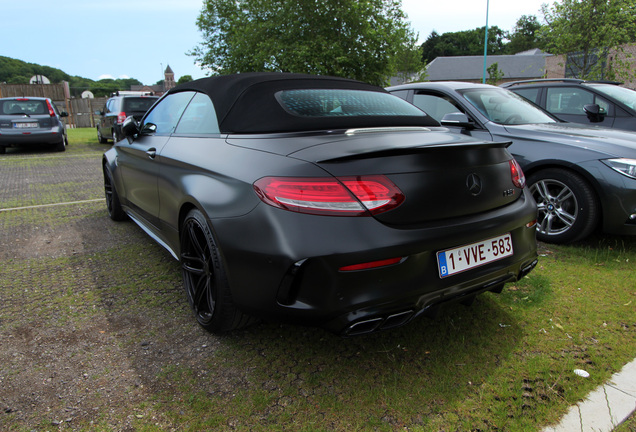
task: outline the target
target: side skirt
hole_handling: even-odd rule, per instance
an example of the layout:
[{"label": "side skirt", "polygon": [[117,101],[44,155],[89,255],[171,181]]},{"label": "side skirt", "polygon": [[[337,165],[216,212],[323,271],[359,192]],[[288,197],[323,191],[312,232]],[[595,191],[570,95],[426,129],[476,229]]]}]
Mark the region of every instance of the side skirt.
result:
[{"label": "side skirt", "polygon": [[139,217],[135,214],[131,212],[129,208],[124,208],[127,214],[133,221],[155,241],[166,249],[178,262],[179,258],[176,252],[156,233],[147,224],[143,222],[143,218]]}]

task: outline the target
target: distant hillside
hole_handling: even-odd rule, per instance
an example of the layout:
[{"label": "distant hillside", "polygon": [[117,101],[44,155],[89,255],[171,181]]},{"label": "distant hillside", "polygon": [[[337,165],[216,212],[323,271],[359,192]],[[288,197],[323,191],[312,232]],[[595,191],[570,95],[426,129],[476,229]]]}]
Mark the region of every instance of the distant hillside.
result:
[{"label": "distant hillside", "polygon": [[71,76],[59,69],[26,62],[8,57],[0,56],[0,83],[15,84],[27,84],[32,76],[37,75],[44,75],[53,83],[58,83],[64,81],[69,82],[72,96],[79,96],[84,90],[89,90],[96,96],[106,96],[118,90],[129,90],[132,85],[143,85],[140,81],[132,78],[128,79],[107,79],[96,81],[90,79],[77,76]]}]

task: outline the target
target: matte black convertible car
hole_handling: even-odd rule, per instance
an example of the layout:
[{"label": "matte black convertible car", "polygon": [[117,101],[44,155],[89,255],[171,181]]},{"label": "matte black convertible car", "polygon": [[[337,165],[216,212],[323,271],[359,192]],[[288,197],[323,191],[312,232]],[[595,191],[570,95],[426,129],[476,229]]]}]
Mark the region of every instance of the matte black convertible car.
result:
[{"label": "matte black convertible car", "polygon": [[380,88],[352,80],[291,74],[241,74],[197,80],[174,88],[161,98],[139,123],[129,117],[123,128],[125,137],[104,154],[103,165],[106,197],[110,217],[117,221],[129,216],[180,261],[187,296],[199,323],[209,331],[220,332],[242,327],[257,317],[321,326],[338,333],[357,334],[398,326],[448,300],[470,300],[483,291],[500,291],[506,283],[525,276],[536,264],[536,204],[525,187],[523,173],[503,143],[484,142],[447,131],[419,109]]}]

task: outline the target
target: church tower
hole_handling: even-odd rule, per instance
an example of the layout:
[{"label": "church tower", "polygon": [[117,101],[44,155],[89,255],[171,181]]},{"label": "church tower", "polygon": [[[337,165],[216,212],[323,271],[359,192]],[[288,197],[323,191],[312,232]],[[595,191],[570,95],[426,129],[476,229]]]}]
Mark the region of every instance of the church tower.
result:
[{"label": "church tower", "polygon": [[164,92],[165,92],[176,86],[176,85],[174,77],[174,73],[172,70],[169,65],[168,65],[164,73],[165,78],[164,79]]}]

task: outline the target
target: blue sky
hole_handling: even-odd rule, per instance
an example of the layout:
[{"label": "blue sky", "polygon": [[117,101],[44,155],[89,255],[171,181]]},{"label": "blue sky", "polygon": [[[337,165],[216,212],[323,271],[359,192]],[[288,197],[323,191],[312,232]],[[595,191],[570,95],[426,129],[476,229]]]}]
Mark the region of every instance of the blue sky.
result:
[{"label": "blue sky", "polygon": [[[194,79],[206,76],[206,72],[194,64],[194,58],[185,54],[201,42],[201,36],[195,24],[203,4],[201,0],[32,0],[24,1],[3,1],[0,22],[0,55],[58,68],[69,74],[97,80],[103,77],[133,77],[145,84],[153,84],[163,78],[163,71],[169,63],[177,79],[184,75],[192,75]],[[403,10],[408,14],[411,25],[423,42],[433,29],[440,33],[473,29],[485,25],[487,0],[402,0]],[[541,17],[539,10],[544,0],[526,0],[522,2],[506,0],[489,0],[489,26],[495,25],[505,30],[512,30],[518,18],[525,14]]]}]

